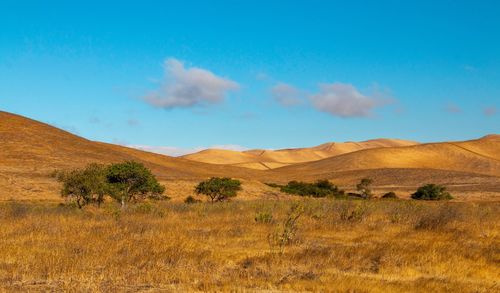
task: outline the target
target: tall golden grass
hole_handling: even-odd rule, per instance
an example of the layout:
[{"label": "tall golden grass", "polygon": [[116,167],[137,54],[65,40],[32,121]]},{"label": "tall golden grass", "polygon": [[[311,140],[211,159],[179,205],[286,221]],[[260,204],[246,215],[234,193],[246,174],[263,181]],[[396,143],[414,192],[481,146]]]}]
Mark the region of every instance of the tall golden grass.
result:
[{"label": "tall golden grass", "polygon": [[[403,200],[383,200],[361,201],[317,199],[305,199],[296,201],[239,201],[216,204],[199,203],[190,205],[168,202],[136,204],[123,211],[111,202],[100,209],[88,207],[80,211],[64,204],[8,202],[0,204],[0,291],[86,291],[91,292],[158,291],[290,291],[379,292],[500,292],[500,203],[432,203]],[[292,217],[296,217],[286,241],[273,241],[284,235]]]}]

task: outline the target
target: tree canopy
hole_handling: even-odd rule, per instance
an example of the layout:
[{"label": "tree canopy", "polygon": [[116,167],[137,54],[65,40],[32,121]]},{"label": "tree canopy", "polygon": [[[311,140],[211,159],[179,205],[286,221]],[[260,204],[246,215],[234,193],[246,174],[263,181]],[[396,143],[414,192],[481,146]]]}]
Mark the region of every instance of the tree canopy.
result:
[{"label": "tree canopy", "polygon": [[213,177],[209,179],[201,182],[195,187],[195,192],[198,194],[203,194],[210,198],[211,202],[216,202],[226,200],[232,197],[236,196],[238,191],[241,190],[241,183],[239,180],[228,178]]},{"label": "tree canopy", "polygon": [[58,172],[56,175],[58,180],[63,183],[61,191],[61,195],[74,200],[79,208],[91,203],[96,203],[99,205],[103,202],[106,195],[118,201],[124,206],[131,201],[136,201],[147,197],[152,198],[159,198],[164,192],[165,188],[157,180],[150,170],[140,163],[130,161],[113,164],[107,166],[98,164],[90,164],[82,169],[78,169],[67,172]]},{"label": "tree canopy", "polygon": [[121,163],[113,164],[108,167],[106,173],[106,178],[109,185],[110,196],[121,203],[123,207],[127,202],[134,201],[150,196],[155,196],[163,193],[165,189],[164,186],[160,185],[155,177],[148,168],[146,168],[143,164],[131,161]]}]

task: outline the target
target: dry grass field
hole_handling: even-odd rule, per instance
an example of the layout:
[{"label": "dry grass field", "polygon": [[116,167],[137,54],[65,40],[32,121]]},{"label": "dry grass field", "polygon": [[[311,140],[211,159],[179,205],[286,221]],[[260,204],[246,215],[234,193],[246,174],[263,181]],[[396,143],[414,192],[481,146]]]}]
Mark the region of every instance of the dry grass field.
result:
[{"label": "dry grass field", "polygon": [[479,202],[420,202],[412,200],[356,200],[303,199],[297,200],[272,200],[237,201],[215,204],[202,203],[190,205],[178,202],[152,202],[133,205],[123,212],[111,202],[99,209],[90,206],[81,211],[65,204],[4,201],[0,206],[0,291],[13,292],[21,291],[124,292],[215,291],[259,291],[396,292],[500,292],[500,204]]}]

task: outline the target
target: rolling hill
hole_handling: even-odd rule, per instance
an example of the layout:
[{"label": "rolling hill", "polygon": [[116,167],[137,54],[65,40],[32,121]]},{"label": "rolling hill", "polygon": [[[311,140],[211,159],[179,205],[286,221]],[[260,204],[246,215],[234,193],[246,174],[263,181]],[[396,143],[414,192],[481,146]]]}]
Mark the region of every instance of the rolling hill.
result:
[{"label": "rolling hill", "polygon": [[[491,135],[472,141],[422,144],[398,140],[374,140],[358,143],[330,143],[311,148],[271,151],[255,150],[240,152],[209,150],[192,155],[190,159],[165,156],[122,146],[88,140],[44,123],[10,113],[0,111],[0,200],[14,199],[35,200],[59,200],[59,184],[48,175],[56,169],[68,169],[81,167],[91,162],[106,163],[133,160],[141,162],[151,169],[167,187],[167,195],[181,199],[192,193],[193,187],[199,180],[213,176],[226,176],[244,180],[244,189],[240,197],[247,198],[275,197],[280,192],[265,185],[266,182],[286,183],[290,180],[301,180],[310,181],[327,178],[347,189],[352,188],[361,178],[368,177],[375,179],[374,188],[382,192],[386,190],[400,190],[406,193],[421,184],[430,182],[444,184],[467,196],[474,195],[499,197],[500,193],[500,135]],[[195,155],[210,157],[210,163],[192,160]],[[267,170],[248,168],[248,164],[265,165]]]},{"label": "rolling hill", "polygon": [[277,168],[293,164],[315,161],[343,154],[366,149],[389,147],[409,146],[418,144],[417,142],[394,139],[376,139],[360,142],[348,142],[338,143],[332,142],[309,148],[284,149],[278,150],[260,150],[236,151],[216,149],[209,149],[183,156],[183,158],[195,161],[214,164],[222,164],[264,170]]}]

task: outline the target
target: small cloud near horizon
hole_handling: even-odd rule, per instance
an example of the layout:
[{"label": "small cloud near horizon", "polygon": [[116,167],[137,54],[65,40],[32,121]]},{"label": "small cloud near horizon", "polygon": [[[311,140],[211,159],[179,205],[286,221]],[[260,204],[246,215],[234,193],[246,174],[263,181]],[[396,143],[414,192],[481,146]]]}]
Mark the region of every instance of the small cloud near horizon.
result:
[{"label": "small cloud near horizon", "polygon": [[156,107],[165,109],[180,108],[186,108],[201,105],[216,104],[222,102],[225,98],[228,92],[238,90],[240,86],[237,82],[216,75],[208,70],[196,67],[187,68],[184,63],[174,58],[170,58],[165,61],[165,76],[159,89],[150,93],[143,97],[146,102]]},{"label": "small cloud near horizon", "polygon": [[176,157],[194,153],[204,150],[209,149],[220,149],[238,151],[244,151],[250,149],[243,146],[230,144],[228,145],[215,145],[207,147],[188,147],[184,148],[180,147],[164,146],[159,146],[137,145],[125,145],[125,146],[145,151]]},{"label": "small cloud near horizon", "polygon": [[387,98],[385,93],[375,89],[374,93],[370,96],[365,95],[359,92],[353,85],[337,82],[329,84],[321,84],[319,93],[314,94],[309,97],[313,105],[317,110],[328,113],[332,115],[344,118],[365,117],[371,117],[375,108],[384,106],[395,101],[392,97]]}]

